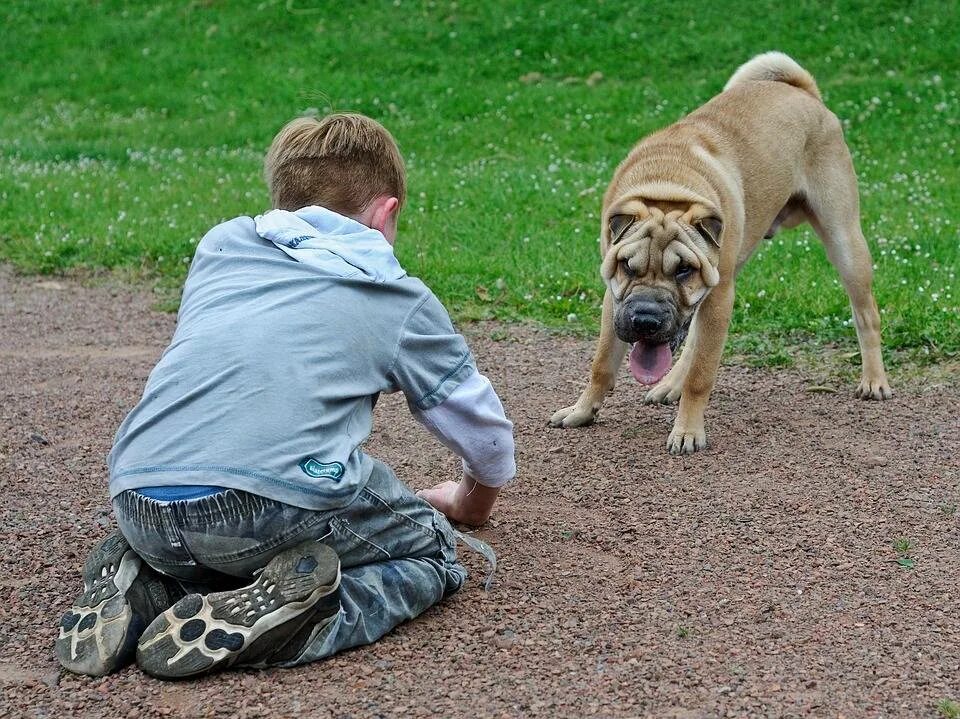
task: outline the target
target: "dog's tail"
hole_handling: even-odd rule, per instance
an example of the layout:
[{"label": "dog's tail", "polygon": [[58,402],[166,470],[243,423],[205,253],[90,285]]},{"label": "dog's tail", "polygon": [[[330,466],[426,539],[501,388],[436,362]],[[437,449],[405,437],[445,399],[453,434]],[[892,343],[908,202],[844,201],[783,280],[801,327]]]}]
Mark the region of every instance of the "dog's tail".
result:
[{"label": "dog's tail", "polygon": [[724,91],[742,83],[756,81],[771,81],[782,82],[796,87],[808,93],[817,99],[822,100],[820,93],[812,75],[786,54],[779,52],[768,52],[756,56],[738,68],[724,87]]}]

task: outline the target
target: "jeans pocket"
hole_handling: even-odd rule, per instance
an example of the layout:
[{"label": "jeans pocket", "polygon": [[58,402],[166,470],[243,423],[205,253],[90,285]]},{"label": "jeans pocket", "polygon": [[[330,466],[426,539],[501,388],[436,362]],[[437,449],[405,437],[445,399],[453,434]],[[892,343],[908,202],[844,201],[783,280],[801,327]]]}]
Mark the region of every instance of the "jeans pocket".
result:
[{"label": "jeans pocket", "polygon": [[415,498],[411,501],[403,501],[409,498],[401,496],[393,501],[367,487],[362,490],[358,498],[378,513],[390,516],[397,525],[404,525],[412,532],[421,534],[431,538],[435,530],[434,517],[436,510],[420,498]]},{"label": "jeans pocket", "polygon": [[351,524],[345,517],[334,517],[330,522],[330,535],[323,541],[337,552],[344,567],[354,566],[391,559],[392,556],[388,550],[362,535],[362,527]]},{"label": "jeans pocket", "polygon": [[222,494],[182,503],[177,513],[180,532],[188,548],[199,563],[217,568],[223,565],[246,565],[251,562],[258,562],[284,548],[322,533],[329,518],[328,514],[285,504],[237,490],[229,490]]},{"label": "jeans pocket", "polygon": [[184,544],[178,528],[171,515],[168,507],[148,498],[139,495],[133,491],[127,490],[114,499],[113,504],[119,529],[133,550],[155,569],[165,573],[171,567],[194,567],[196,563]]}]

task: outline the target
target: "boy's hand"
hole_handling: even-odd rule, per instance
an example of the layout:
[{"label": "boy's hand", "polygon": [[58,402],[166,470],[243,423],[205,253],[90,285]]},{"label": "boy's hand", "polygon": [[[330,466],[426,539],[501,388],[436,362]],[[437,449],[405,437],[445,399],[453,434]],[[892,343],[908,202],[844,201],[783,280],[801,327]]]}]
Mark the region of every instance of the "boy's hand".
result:
[{"label": "boy's hand", "polygon": [[424,499],[450,519],[459,523],[477,526],[481,525],[488,520],[500,488],[490,488],[478,483],[470,477],[465,475],[460,482],[446,481],[431,488],[418,491],[417,495]]}]

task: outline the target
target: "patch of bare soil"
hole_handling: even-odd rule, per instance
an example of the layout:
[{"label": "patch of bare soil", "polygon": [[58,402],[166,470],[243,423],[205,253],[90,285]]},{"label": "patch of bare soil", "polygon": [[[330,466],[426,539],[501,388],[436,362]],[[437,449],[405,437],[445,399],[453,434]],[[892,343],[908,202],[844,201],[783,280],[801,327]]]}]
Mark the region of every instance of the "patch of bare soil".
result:
[{"label": "patch of bare soil", "polygon": [[[148,373],[170,336],[175,317],[150,311],[151,296],[121,288],[85,288],[71,281],[45,282],[0,272],[0,716],[555,717],[845,716],[934,717],[943,698],[960,699],[960,468],[958,426],[960,391],[954,379],[933,384],[893,377],[896,397],[885,404],[853,400],[853,380],[832,392],[806,390],[825,381],[811,370],[773,372],[725,366],[707,416],[711,449],[687,458],[669,457],[663,447],[675,409],[642,406],[642,389],[625,374],[596,426],[580,430],[548,429],[550,412],[573,401],[585,378],[593,343],[522,327],[481,325],[466,329],[483,369],[493,379],[516,426],[521,477],[503,496],[493,521],[478,533],[499,552],[500,570],[492,591],[482,591],[483,566],[473,554],[465,555],[473,576],[462,592],[372,646],[294,670],[231,672],[177,685],[158,682],[131,668],[103,680],[61,674],[52,645],[58,618],[79,590],[79,571],[89,546],[114,526],[107,498],[104,460],[117,425],[138,398]],[[456,476],[458,463],[408,416],[400,397],[382,401],[369,451],[387,461],[415,488]]]}]

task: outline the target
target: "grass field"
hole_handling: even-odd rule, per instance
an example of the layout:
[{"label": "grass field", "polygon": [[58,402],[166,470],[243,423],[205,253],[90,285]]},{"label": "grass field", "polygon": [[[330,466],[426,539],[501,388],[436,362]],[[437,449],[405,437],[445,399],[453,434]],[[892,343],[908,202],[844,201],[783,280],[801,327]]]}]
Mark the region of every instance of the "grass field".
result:
[{"label": "grass field", "polygon": [[[227,217],[262,212],[268,200],[260,173],[261,156],[280,125],[300,113],[354,109],[380,119],[395,134],[408,163],[411,201],[402,218],[398,254],[409,271],[422,277],[460,318],[526,318],[575,329],[596,329],[602,288],[596,271],[599,201],[614,168],[637,139],[683,115],[717,93],[736,66],[760,51],[780,48],[813,72],[830,107],[843,119],[860,178],[865,231],[873,249],[886,346],[934,362],[960,352],[960,198],[958,144],[960,133],[960,20],[956,1],[916,2],[619,2],[323,2],[319,0],[152,2],[13,0],[0,9],[8,39],[0,47],[0,201],[0,256],[31,272],[109,269],[169,288],[183,280],[195,243],[210,226]],[[731,352],[762,364],[788,363],[796,349],[826,342],[856,349],[847,301],[812,231],[800,229],[778,235],[748,264],[739,283]]]}]

